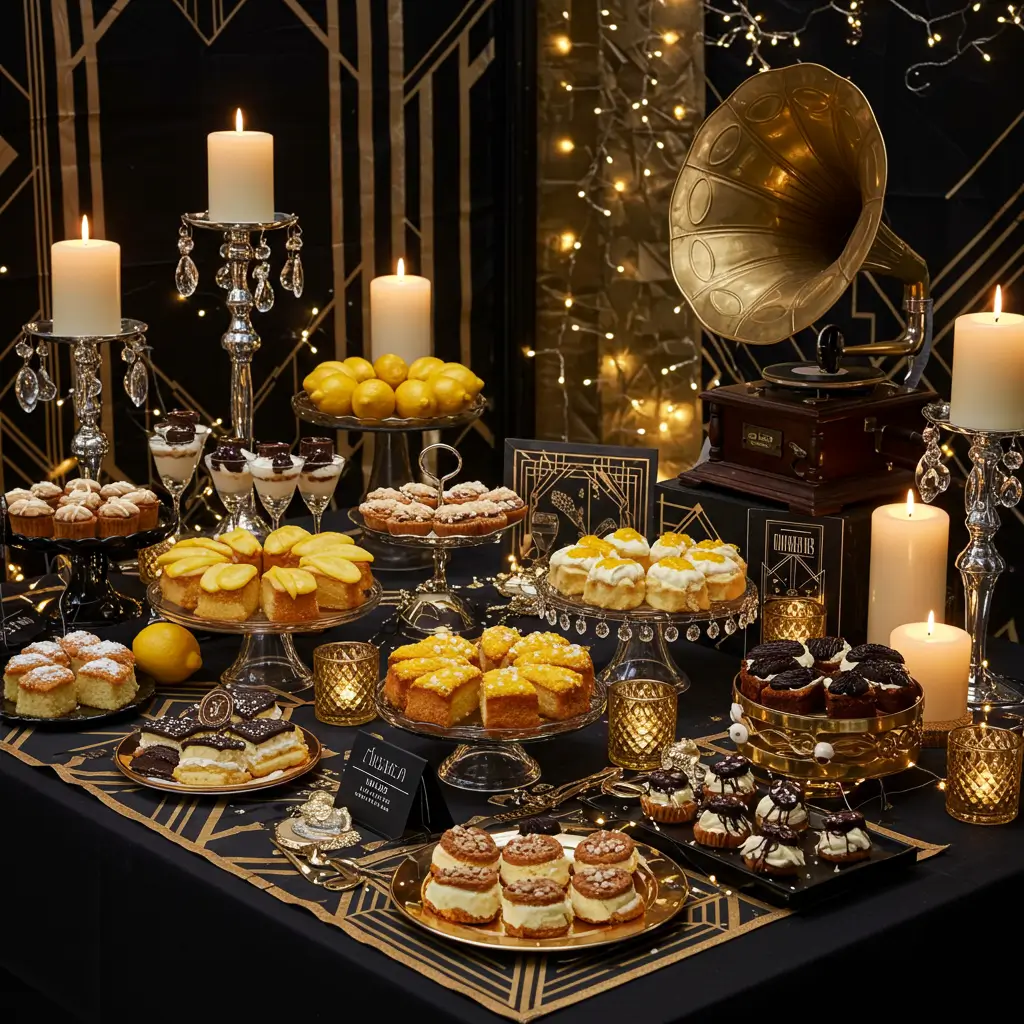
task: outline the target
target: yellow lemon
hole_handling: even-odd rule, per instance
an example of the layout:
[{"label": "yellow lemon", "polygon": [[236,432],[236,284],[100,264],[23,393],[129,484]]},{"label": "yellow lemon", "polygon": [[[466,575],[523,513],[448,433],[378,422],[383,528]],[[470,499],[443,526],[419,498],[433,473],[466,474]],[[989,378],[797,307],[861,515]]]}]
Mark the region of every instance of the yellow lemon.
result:
[{"label": "yellow lemon", "polygon": [[370,379],[362,382],[357,386],[352,397],[352,408],[355,415],[366,419],[382,419],[392,415],[395,408],[395,393],[390,386],[383,381],[374,379]]},{"label": "yellow lemon", "polygon": [[433,375],[427,382],[435,401],[438,415],[450,415],[460,412],[472,399],[462,383],[454,377],[439,373]]},{"label": "yellow lemon", "polygon": [[160,683],[171,684],[183,682],[203,666],[198,642],[191,632],[179,625],[168,622],[157,622],[145,627],[135,637],[132,646],[138,668],[151,675]]},{"label": "yellow lemon", "polygon": [[400,384],[396,391],[396,405],[397,415],[404,418],[427,417],[434,415],[435,403],[430,386],[423,380],[409,379]]},{"label": "yellow lemon", "polygon": [[354,378],[344,373],[335,373],[323,380],[319,388],[310,395],[311,401],[320,411],[332,416],[343,416],[352,414],[353,395],[358,385]]},{"label": "yellow lemon", "polygon": [[441,369],[444,365],[443,361],[436,357],[432,356],[424,356],[415,360],[409,367],[407,377],[411,380],[427,380],[431,374]]},{"label": "yellow lemon", "polygon": [[408,377],[408,367],[406,363],[400,356],[393,354],[385,354],[376,359],[373,366],[376,376],[393,388],[397,388]]},{"label": "yellow lemon", "polygon": [[318,364],[303,380],[302,384],[307,393],[311,394],[320,387],[323,381],[334,374],[342,373],[350,377],[353,376],[337,360]]},{"label": "yellow lemon", "polygon": [[360,383],[364,381],[375,377],[375,372],[372,364],[367,360],[361,357],[349,357],[343,361],[344,368]]},{"label": "yellow lemon", "polygon": [[453,377],[461,382],[468,393],[474,397],[484,388],[484,381],[474,374],[470,369],[459,363],[446,363],[438,372],[444,375]]}]

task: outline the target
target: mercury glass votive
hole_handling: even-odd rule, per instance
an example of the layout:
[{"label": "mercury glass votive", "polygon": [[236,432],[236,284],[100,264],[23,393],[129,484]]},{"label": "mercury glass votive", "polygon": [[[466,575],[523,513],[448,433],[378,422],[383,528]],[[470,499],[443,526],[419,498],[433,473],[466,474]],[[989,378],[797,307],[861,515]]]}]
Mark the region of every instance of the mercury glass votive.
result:
[{"label": "mercury glass votive", "polygon": [[1024,737],[1010,730],[979,724],[952,729],[948,735],[947,753],[946,812],[958,820],[974,824],[1005,824],[1015,819],[1019,809]]},{"label": "mercury glass votive", "polygon": [[608,688],[608,757],[613,764],[635,770],[644,770],[660,767],[662,753],[675,739],[678,693],[673,685],[656,680],[635,679],[612,683]]},{"label": "mercury glass votive", "polygon": [[336,642],[318,646],[313,653],[314,701],[315,717],[323,723],[340,726],[355,726],[364,724],[375,718],[377,714],[374,695],[379,675],[379,650],[375,645],[365,642]]},{"label": "mercury glass votive", "polygon": [[778,596],[765,599],[762,611],[762,643],[783,639],[803,641],[809,638],[825,636],[826,626],[826,612],[824,604],[819,600],[809,597],[787,596]]}]

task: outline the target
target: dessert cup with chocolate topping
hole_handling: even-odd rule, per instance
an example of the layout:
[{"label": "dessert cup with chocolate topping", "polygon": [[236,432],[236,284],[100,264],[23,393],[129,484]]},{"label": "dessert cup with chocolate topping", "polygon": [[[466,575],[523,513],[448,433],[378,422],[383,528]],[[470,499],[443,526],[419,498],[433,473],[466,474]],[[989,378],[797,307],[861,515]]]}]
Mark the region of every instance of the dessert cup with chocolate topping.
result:
[{"label": "dessert cup with chocolate topping", "polygon": [[240,438],[227,438],[219,441],[214,451],[205,457],[205,463],[212,479],[219,498],[233,521],[239,510],[251,496],[253,480],[248,463],[253,454],[246,450],[246,442]]},{"label": "dessert cup with chocolate topping", "polygon": [[299,456],[305,460],[299,478],[298,489],[301,497],[314,519],[314,533],[319,535],[321,517],[331,500],[346,462],[345,457],[335,454],[333,441],[326,437],[305,437],[300,439]]},{"label": "dessert cup with chocolate topping", "polygon": [[281,441],[258,444],[256,456],[248,462],[258,496],[263,507],[272,517],[274,530],[278,529],[281,518],[294,496],[304,464],[304,458],[290,454],[289,446]]}]

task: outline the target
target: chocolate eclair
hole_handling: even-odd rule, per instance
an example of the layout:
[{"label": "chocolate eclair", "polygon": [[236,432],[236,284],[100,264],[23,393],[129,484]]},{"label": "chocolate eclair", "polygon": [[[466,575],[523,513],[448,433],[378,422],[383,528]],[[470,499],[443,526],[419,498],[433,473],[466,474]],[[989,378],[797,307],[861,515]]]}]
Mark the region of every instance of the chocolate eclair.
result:
[{"label": "chocolate eclair", "polygon": [[818,673],[809,668],[798,666],[774,675],[761,692],[760,703],[768,707],[794,714],[809,714],[821,709],[824,703],[822,679]]},{"label": "chocolate eclair", "polygon": [[806,644],[808,650],[814,658],[814,667],[821,675],[832,675],[839,671],[842,660],[849,652],[851,648],[847,641],[840,637],[822,637],[807,639]]},{"label": "chocolate eclair", "polygon": [[742,797],[730,795],[718,794],[707,799],[699,817],[694,825],[694,839],[702,845],[719,848],[735,848],[740,846],[751,833],[751,825],[748,815],[747,803]]},{"label": "chocolate eclair", "polygon": [[871,842],[862,813],[852,810],[843,810],[827,816],[821,821],[823,826],[815,852],[820,859],[834,863],[847,863],[870,858]]},{"label": "chocolate eclair", "polygon": [[767,795],[760,800],[755,810],[755,824],[759,829],[764,824],[784,825],[800,833],[808,828],[809,820],[799,787],[793,782],[783,779],[775,779],[770,784]]},{"label": "chocolate eclair", "polygon": [[826,712],[829,718],[856,718],[873,717],[876,712],[875,690],[871,683],[856,671],[845,671],[825,681]]},{"label": "chocolate eclair", "polygon": [[855,670],[859,663],[865,661],[890,661],[902,665],[904,661],[903,654],[885,645],[874,643],[865,643],[851,648],[842,659],[840,665],[840,670],[844,672]]},{"label": "chocolate eclair", "polygon": [[761,834],[748,837],[738,849],[748,869],[760,873],[780,877],[797,875],[806,864],[801,846],[801,839],[797,832],[789,827],[781,824],[765,823],[761,829]]},{"label": "chocolate eclair", "polygon": [[911,708],[921,694],[921,687],[909,674],[904,666],[893,661],[879,660],[866,660],[858,663],[856,672],[872,683],[878,714],[892,714]]}]

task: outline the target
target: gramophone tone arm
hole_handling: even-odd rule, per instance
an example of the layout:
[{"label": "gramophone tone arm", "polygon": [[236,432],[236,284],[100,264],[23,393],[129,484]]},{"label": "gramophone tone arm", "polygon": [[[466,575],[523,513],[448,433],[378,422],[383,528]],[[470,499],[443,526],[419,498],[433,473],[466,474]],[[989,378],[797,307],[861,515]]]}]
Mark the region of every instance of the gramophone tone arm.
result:
[{"label": "gramophone tone arm", "polygon": [[880,356],[896,355],[913,357],[921,350],[927,339],[927,314],[932,301],[927,295],[927,288],[921,283],[905,286],[903,306],[906,316],[906,325],[903,331],[897,338],[887,341],[856,345],[845,346],[845,355],[857,355]]}]

